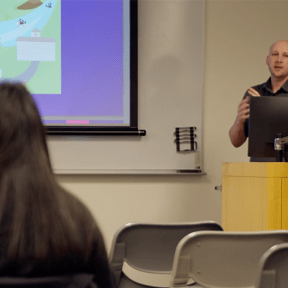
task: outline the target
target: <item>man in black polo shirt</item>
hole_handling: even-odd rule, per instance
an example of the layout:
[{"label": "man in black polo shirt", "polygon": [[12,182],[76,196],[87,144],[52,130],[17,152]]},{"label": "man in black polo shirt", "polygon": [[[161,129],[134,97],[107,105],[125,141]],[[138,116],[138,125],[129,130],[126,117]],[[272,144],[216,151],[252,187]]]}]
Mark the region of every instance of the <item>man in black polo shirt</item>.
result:
[{"label": "man in black polo shirt", "polygon": [[[266,58],[266,63],[272,76],[265,83],[251,87],[245,92],[243,99],[240,103],[238,110],[237,117],[233,125],[229,131],[229,136],[232,143],[234,147],[240,147],[246,140],[249,134],[247,120],[249,117],[249,96],[288,96],[288,41],[284,40],[276,42],[270,47],[269,54]],[[275,158],[269,159],[271,158],[262,159],[257,158],[252,159],[251,157],[251,161],[275,161]]]}]

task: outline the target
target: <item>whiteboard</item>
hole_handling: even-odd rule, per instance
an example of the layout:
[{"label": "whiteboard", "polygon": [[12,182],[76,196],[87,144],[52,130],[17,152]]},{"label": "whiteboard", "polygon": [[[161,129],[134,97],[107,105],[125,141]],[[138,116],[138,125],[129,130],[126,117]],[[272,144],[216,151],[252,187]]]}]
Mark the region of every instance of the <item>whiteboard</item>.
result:
[{"label": "whiteboard", "polygon": [[[52,166],[55,173],[88,173],[92,171],[132,171],[150,171],[163,170],[170,171],[186,169],[195,169],[195,161],[202,158],[203,110],[204,62],[205,50],[205,0],[139,0],[138,13],[138,46],[138,128],[147,130],[146,136],[48,136],[48,147],[51,158]],[[174,132],[176,127],[191,127],[196,126],[196,136],[198,155],[194,152],[178,153],[176,149]]]}]

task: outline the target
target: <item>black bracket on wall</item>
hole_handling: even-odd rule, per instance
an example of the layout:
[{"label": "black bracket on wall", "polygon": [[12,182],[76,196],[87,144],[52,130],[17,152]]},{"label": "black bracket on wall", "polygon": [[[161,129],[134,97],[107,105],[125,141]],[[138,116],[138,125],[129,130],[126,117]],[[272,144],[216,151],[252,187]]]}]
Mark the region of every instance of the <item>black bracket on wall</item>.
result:
[{"label": "black bracket on wall", "polygon": [[[198,136],[193,132],[196,130],[196,127],[176,127],[175,130],[174,134],[176,137],[177,138],[173,141],[177,144],[176,145],[177,152],[184,152],[193,151],[197,150],[197,143],[194,139]],[[186,143],[190,144],[190,148],[188,149],[182,149],[181,146],[183,144],[188,144]]]}]

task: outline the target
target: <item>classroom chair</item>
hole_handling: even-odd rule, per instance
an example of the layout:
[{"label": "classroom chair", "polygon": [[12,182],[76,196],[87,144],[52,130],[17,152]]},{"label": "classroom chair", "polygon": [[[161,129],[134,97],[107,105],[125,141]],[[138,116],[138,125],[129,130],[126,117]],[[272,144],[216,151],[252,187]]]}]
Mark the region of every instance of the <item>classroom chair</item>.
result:
[{"label": "classroom chair", "polygon": [[230,232],[204,231],[192,233],[184,237],[179,243],[176,249],[171,277],[170,288],[185,287],[189,277],[195,281],[200,285],[211,288],[231,288],[236,287],[247,288],[255,287],[255,280],[258,269],[258,264],[261,257],[269,248],[277,244],[288,242],[288,230],[280,230],[282,231],[240,232]]},{"label": "classroom chair", "polygon": [[[119,288],[136,288],[153,287],[136,282],[123,272],[123,265],[125,261],[132,268],[142,272],[157,274],[167,273],[171,273],[174,255],[177,244],[183,237],[192,232],[206,230],[223,231],[222,227],[218,224],[212,221],[207,221],[203,222],[182,223],[174,224],[156,224],[134,223],[129,223],[119,228],[114,236],[109,256],[109,260],[112,268],[115,271]],[[165,287],[168,287],[168,282]]]},{"label": "classroom chair", "polygon": [[279,244],[272,247],[265,252],[262,256],[259,262],[258,269],[258,273],[256,277],[255,288],[287,288],[288,284],[288,243],[282,243],[284,244]]}]

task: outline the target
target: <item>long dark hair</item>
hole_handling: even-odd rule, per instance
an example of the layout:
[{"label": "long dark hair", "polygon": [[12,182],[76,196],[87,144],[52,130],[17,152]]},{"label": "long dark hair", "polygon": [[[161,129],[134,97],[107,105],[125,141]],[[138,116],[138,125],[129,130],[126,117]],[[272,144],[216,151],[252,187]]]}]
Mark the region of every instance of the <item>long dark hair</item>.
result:
[{"label": "long dark hair", "polygon": [[41,271],[47,271],[43,273],[72,272],[74,268],[81,267],[87,262],[95,246],[95,237],[100,237],[101,247],[103,240],[101,233],[97,234],[96,224],[90,213],[81,202],[58,185],[53,175],[46,142],[45,129],[43,125],[36,105],[31,95],[23,84],[0,84],[0,274],[18,274],[29,275]]}]

